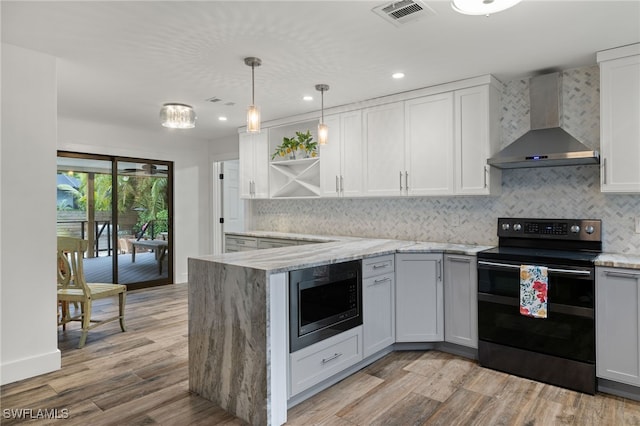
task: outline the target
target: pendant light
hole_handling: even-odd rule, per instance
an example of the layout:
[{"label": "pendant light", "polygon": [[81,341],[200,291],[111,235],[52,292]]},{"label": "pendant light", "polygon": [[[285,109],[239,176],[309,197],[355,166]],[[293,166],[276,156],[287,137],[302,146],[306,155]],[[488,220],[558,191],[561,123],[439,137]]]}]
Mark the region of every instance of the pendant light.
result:
[{"label": "pendant light", "polygon": [[250,105],[247,110],[247,133],[260,133],[260,112],[259,107],[255,105],[255,93],[254,72],[254,68],[261,65],[261,59],[254,57],[248,57],[244,58],[244,62],[247,66],[251,66],[252,72],[252,100]]},{"label": "pendant light", "polygon": [[195,112],[191,106],[185,104],[171,103],[167,103],[162,106],[160,113],[160,117],[162,126],[170,128],[185,129],[194,128],[196,117]]},{"label": "pendant light", "polygon": [[326,145],[328,138],[328,126],[324,122],[324,92],[329,90],[329,86],[325,84],[316,84],[315,89],[321,92],[321,119],[318,125],[318,135],[319,145]]},{"label": "pendant light", "polygon": [[484,15],[488,16],[491,14],[505,10],[519,3],[522,0],[451,0],[451,5],[454,10],[460,13],[470,15]]}]

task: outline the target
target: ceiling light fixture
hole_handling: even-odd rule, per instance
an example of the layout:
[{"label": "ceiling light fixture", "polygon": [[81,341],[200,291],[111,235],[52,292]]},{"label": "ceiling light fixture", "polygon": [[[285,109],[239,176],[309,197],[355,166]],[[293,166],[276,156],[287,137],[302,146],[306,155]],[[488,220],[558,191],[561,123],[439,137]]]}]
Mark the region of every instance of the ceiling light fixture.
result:
[{"label": "ceiling light fixture", "polygon": [[405,77],[405,74],[401,72],[395,72],[397,73],[393,73],[392,76],[393,79],[401,79]]},{"label": "ceiling light fixture", "polygon": [[170,128],[183,129],[195,128],[196,114],[192,107],[186,104],[170,103],[166,103],[161,107],[160,116],[162,126]]},{"label": "ceiling light fixture", "polygon": [[303,95],[303,100],[306,101],[312,101],[313,99],[313,97],[309,95],[305,95],[304,97]]},{"label": "ceiling light fixture", "polygon": [[251,66],[252,72],[252,100],[250,105],[247,110],[247,133],[260,133],[260,109],[255,104],[255,91],[254,72],[254,68],[261,65],[261,59],[254,57],[248,57],[244,58],[244,62],[247,66]]},{"label": "ceiling light fixture", "polygon": [[488,15],[502,11],[514,6],[522,0],[451,0],[451,5],[454,10],[460,13],[470,15]]},{"label": "ceiling light fixture", "polygon": [[318,126],[318,139],[320,145],[326,145],[328,138],[328,126],[324,122],[324,92],[329,90],[329,86],[325,84],[318,84],[314,86],[317,90],[321,92],[321,120]]}]

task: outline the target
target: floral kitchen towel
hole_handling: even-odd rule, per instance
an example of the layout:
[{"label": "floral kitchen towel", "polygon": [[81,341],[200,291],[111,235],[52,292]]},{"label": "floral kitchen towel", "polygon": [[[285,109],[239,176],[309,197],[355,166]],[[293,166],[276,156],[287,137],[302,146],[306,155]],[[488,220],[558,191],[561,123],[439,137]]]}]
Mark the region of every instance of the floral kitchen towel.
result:
[{"label": "floral kitchen towel", "polygon": [[520,270],[520,313],[523,315],[538,318],[547,318],[547,310],[548,272],[547,267],[530,265],[521,265]]}]

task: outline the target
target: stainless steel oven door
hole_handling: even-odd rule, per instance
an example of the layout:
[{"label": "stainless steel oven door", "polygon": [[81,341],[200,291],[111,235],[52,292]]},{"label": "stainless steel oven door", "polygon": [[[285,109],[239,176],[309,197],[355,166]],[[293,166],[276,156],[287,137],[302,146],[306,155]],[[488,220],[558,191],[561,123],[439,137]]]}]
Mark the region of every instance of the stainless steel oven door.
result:
[{"label": "stainless steel oven door", "polygon": [[521,349],[583,362],[595,363],[594,290],[594,267],[564,267],[560,265],[539,265],[548,267],[548,317],[544,319],[522,316],[519,309],[520,273],[520,263],[478,260],[478,331],[480,340]]}]

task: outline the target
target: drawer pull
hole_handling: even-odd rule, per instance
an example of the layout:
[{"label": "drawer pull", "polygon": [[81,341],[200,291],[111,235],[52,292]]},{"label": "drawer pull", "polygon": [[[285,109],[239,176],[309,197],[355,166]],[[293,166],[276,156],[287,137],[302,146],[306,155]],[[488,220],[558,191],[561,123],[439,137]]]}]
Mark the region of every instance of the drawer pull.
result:
[{"label": "drawer pull", "polygon": [[377,269],[386,268],[390,265],[387,263],[385,264],[379,264],[373,265],[373,269]]},{"label": "drawer pull", "polygon": [[325,364],[342,356],[342,353],[335,353],[334,355],[328,358],[322,359],[322,364]]},{"label": "drawer pull", "polygon": [[610,277],[621,278],[630,278],[638,280],[640,277],[640,273],[636,273],[620,272],[605,271],[605,275]]},{"label": "drawer pull", "polygon": [[386,282],[391,281],[391,279],[387,277],[388,278],[378,279],[374,280],[374,285],[380,284]]}]

